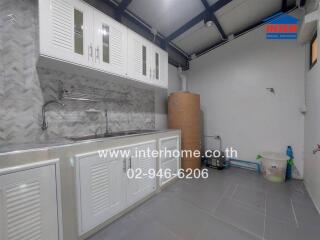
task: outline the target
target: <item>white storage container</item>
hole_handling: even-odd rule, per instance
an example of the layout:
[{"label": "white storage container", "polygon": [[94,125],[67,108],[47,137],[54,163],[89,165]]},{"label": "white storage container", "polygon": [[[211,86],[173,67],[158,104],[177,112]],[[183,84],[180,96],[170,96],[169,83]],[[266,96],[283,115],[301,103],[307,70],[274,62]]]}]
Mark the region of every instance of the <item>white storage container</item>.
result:
[{"label": "white storage container", "polygon": [[283,154],[276,153],[270,152],[265,152],[261,154],[260,154],[262,158],[262,172],[265,178],[273,182],[284,182],[285,180],[286,174],[287,162],[289,159],[289,157]]}]

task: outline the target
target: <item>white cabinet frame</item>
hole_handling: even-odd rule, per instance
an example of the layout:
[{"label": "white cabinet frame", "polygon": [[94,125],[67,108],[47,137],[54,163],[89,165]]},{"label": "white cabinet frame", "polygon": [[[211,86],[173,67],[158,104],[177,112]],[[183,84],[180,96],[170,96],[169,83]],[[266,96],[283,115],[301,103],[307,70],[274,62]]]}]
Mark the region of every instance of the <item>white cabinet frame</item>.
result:
[{"label": "white cabinet frame", "polygon": [[[171,136],[173,137],[160,138],[159,141],[159,147],[158,145],[159,151],[161,151],[165,149],[163,146],[165,142],[173,140],[176,147],[174,150],[180,151],[180,137],[178,136]],[[163,156],[159,157],[159,170],[162,169],[162,171],[166,170],[161,168],[163,167],[162,165],[165,160],[167,160],[166,162],[172,161],[176,161],[176,169],[179,170],[180,168],[180,157],[173,157],[168,160],[168,159]],[[159,179],[159,183],[160,187],[164,186],[165,185],[178,177],[176,176],[172,176],[171,178],[164,180],[160,178]]]}]

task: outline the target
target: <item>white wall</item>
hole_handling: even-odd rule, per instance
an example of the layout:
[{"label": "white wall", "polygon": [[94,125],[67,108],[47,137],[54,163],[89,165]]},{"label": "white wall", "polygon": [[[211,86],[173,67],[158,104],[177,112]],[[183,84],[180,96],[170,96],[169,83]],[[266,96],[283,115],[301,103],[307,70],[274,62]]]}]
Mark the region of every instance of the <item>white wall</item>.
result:
[{"label": "white wall", "polygon": [[170,95],[170,93],[176,92],[181,90],[181,82],[178,75],[178,69],[175,67],[169,64],[168,73],[169,77],[168,88],[168,95]]},{"label": "white wall", "polygon": [[178,91],[181,89],[180,85],[180,80],[178,76],[178,73],[177,68],[169,64],[168,73],[168,90],[158,89],[155,92],[155,125],[156,129],[166,129],[167,127],[167,98],[170,93]]},{"label": "white wall", "polygon": [[[319,107],[320,103],[320,63],[318,59],[318,63],[309,71],[309,63],[310,62],[306,61],[306,97],[307,113],[305,119],[305,163],[304,174],[305,184],[314,202],[318,207],[319,212],[320,210],[320,153],[313,154],[312,150],[316,147],[316,144],[320,144],[320,127],[319,129],[320,109]],[[309,11],[312,11],[315,7],[316,2],[314,1],[308,4]],[[307,56],[307,60],[309,59],[309,43],[306,47]],[[320,30],[318,23],[318,34]],[[317,47],[320,49],[320,46]]]},{"label": "white wall", "polygon": [[[190,69],[187,73],[188,77],[188,89],[201,95],[201,104],[204,115],[204,131],[206,135],[221,134],[225,147],[233,147],[238,150],[238,158],[242,160],[255,160],[257,154],[266,151],[285,152],[288,145],[292,146],[295,154],[297,167],[300,173],[303,173],[304,123],[304,116],[299,112],[299,108],[304,105],[305,100],[304,93],[304,79],[305,57],[304,47],[293,41],[286,40],[280,41],[265,40],[265,28],[261,27],[214,50],[192,61]],[[265,89],[271,87],[275,89],[275,94],[271,93]]]}]

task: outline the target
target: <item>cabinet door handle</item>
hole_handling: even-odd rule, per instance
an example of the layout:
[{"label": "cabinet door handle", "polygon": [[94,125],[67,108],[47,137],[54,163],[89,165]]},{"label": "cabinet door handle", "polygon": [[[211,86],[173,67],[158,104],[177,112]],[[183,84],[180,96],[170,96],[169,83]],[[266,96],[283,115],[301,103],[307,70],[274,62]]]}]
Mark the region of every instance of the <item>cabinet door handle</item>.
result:
[{"label": "cabinet door handle", "polygon": [[97,59],[100,63],[100,53],[99,48],[98,46],[95,50],[95,62],[97,62]]},{"label": "cabinet door handle", "polygon": [[152,75],[151,77],[152,74],[151,73],[152,71],[150,67],[150,79],[152,79]]},{"label": "cabinet door handle", "polygon": [[88,59],[92,58],[91,59],[94,57],[93,56],[93,48],[91,43],[88,47]]},{"label": "cabinet door handle", "polygon": [[127,169],[127,160],[125,157],[123,160],[123,172],[126,173]]}]

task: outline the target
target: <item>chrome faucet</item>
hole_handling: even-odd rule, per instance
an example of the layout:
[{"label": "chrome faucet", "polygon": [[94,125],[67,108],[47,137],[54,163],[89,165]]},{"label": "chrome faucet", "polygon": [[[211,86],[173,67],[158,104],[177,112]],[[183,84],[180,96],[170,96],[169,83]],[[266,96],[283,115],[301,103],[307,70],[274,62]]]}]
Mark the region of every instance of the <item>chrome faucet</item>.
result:
[{"label": "chrome faucet", "polygon": [[97,137],[99,132],[102,132],[102,128],[100,125],[95,131],[95,136]]},{"label": "chrome faucet", "polygon": [[42,106],[42,124],[41,129],[44,131],[48,129],[48,124],[46,120],[46,107],[51,104],[55,103],[61,105],[59,106],[64,106],[64,104],[58,101],[54,100],[51,100],[47,102]]}]

